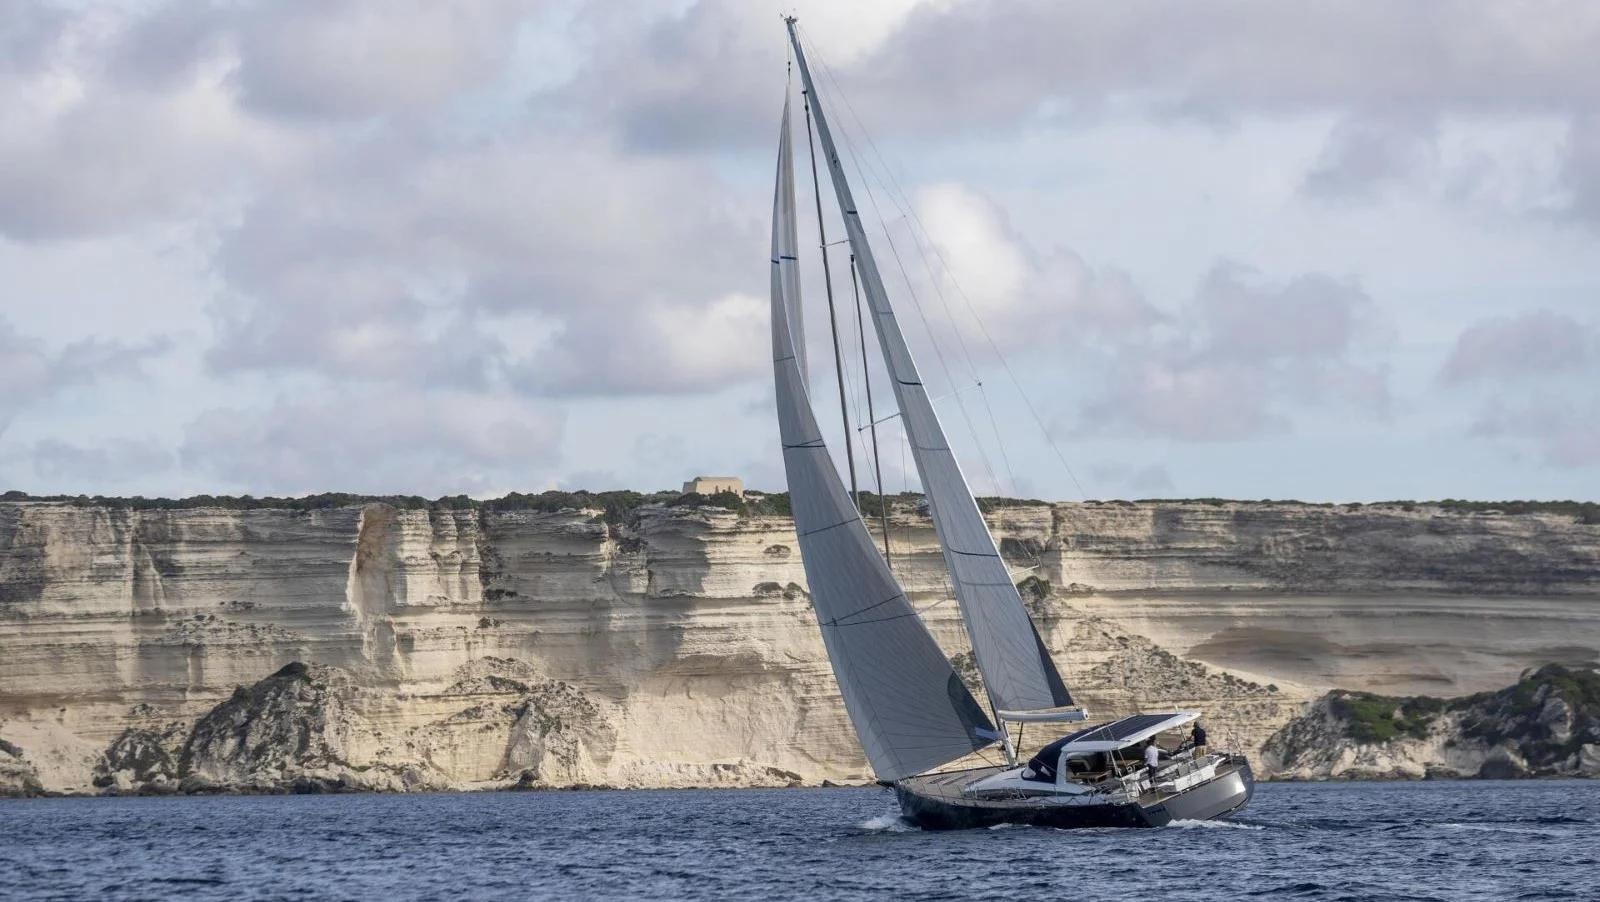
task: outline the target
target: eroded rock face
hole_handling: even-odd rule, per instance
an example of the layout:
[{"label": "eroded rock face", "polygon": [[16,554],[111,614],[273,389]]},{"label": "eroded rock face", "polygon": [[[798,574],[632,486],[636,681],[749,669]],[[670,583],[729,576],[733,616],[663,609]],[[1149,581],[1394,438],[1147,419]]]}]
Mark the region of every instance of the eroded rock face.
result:
[{"label": "eroded rock face", "polygon": [[270,786],[284,779],[285,775],[313,770],[338,770],[350,767],[347,735],[355,718],[343,708],[351,687],[347,674],[334,668],[293,662],[248,688],[240,687],[232,697],[198,720],[183,747],[179,763],[180,774],[193,785],[214,784],[221,786]]},{"label": "eroded rock face", "polygon": [[38,795],[44,793],[44,788],[39,780],[36,770],[25,760],[22,749],[11,743],[0,739],[0,797],[13,797]]},{"label": "eroded rock face", "polygon": [[180,771],[181,750],[185,736],[176,726],[166,731],[129,728],[116,738],[106,750],[102,759],[95,769],[93,782],[96,787],[123,790],[139,788],[154,791],[175,787]]},{"label": "eroded rock face", "polygon": [[[862,782],[870,777],[848,723],[820,640],[790,520],[705,508],[644,508],[620,518],[593,511],[400,510],[379,504],[324,510],[165,510],[0,502],[0,733],[46,790],[159,791],[176,783],[252,788],[413,788],[509,784],[659,786]],[[989,517],[1073,693],[1099,716],[1192,707],[1207,710],[1213,737],[1251,752],[1330,686],[1459,694],[1502,686],[1533,663],[1593,660],[1600,645],[1600,528],[1557,516],[1481,517],[1426,510],[1332,509],[1296,505],[1090,504],[1001,507]],[[968,648],[930,523],[905,504],[891,518],[895,569],[937,640],[958,661]]]},{"label": "eroded rock face", "polygon": [[1587,776],[1595,774],[1593,749],[1600,740],[1600,669],[1550,665],[1527,674],[1516,685],[1502,690],[1458,699],[1398,698],[1343,692],[1330,693],[1313,704],[1305,715],[1296,718],[1263,744],[1263,768],[1273,776],[1297,779],[1369,779],[1453,776],[1506,779],[1540,776]]}]

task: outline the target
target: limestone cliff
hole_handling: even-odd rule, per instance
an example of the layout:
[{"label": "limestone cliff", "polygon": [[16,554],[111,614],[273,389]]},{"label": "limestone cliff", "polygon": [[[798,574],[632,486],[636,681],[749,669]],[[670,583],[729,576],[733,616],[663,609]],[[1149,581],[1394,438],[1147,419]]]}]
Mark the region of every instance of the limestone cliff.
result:
[{"label": "limestone cliff", "polygon": [[1539,776],[1600,776],[1600,669],[1550,665],[1527,674],[1511,688],[1461,698],[1395,697],[1337,691],[1325,696],[1270,738],[1262,750],[1264,769],[1283,779],[1395,779],[1472,776],[1497,779]]},{"label": "limestone cliff", "polygon": [[[823,653],[789,519],[702,506],[543,510],[440,504],[406,508],[379,503],[296,510],[3,501],[0,514],[0,792],[201,789],[422,788],[510,785],[773,785],[868,778]],[[1473,515],[1423,507],[1330,508],[1293,504],[1102,504],[998,506],[989,518],[1074,693],[1099,715],[1195,705],[1209,711],[1215,737],[1251,752],[1328,688],[1469,693],[1504,685],[1530,665],[1600,659],[1600,527],[1561,514]],[[896,506],[890,530],[896,571],[953,659],[968,651],[930,524],[909,502]]]}]

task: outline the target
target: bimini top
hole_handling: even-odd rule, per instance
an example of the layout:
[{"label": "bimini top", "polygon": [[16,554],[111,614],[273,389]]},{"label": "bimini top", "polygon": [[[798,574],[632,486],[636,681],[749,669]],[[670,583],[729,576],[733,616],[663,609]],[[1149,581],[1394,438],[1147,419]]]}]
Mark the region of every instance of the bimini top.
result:
[{"label": "bimini top", "polygon": [[1090,753],[1114,751],[1135,745],[1161,732],[1185,725],[1199,718],[1202,713],[1190,711],[1161,714],[1139,714],[1111,723],[1078,731],[1044,746],[1027,764],[1033,771],[1053,773],[1063,751]]}]

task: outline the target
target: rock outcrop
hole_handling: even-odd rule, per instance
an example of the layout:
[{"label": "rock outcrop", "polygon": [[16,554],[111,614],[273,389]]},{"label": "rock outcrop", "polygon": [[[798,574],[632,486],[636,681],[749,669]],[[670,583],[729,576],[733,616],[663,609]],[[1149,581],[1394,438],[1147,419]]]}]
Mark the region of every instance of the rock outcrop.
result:
[{"label": "rock outcrop", "polygon": [[21,748],[4,740],[0,740],[0,797],[30,796],[44,794],[44,788],[40,782],[36,771],[25,759]]},{"label": "rock outcrop", "polygon": [[[870,778],[830,676],[789,519],[699,505],[545,510],[439,504],[406,508],[377,503],[313,509],[144,506],[0,501],[0,740],[0,791],[146,792],[224,787],[259,791],[569,785],[676,786],[857,782]],[[1208,710],[1213,735],[1251,753],[1328,688],[1446,695],[1486,691],[1547,660],[1577,665],[1600,657],[1600,527],[1561,512],[1490,516],[1415,506],[1334,508],[1292,504],[1110,503],[998,506],[988,516],[1076,696],[1100,716],[1193,706]],[[936,638],[957,662],[969,650],[930,524],[909,501],[896,506],[890,527],[896,570]]]},{"label": "rock outcrop", "polygon": [[1338,691],[1327,694],[1265,742],[1262,752],[1264,769],[1273,777],[1295,779],[1404,779],[1450,777],[1501,779],[1544,776],[1600,776],[1600,669],[1550,665],[1527,674],[1511,688],[1459,698],[1393,697]]}]

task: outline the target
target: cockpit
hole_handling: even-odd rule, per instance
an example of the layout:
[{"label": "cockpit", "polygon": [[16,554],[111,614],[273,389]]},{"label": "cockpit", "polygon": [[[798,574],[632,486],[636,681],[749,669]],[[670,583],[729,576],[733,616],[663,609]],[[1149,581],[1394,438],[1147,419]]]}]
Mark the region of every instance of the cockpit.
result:
[{"label": "cockpit", "polygon": [[[1200,712],[1174,712],[1176,713],[1135,715],[1115,722],[1078,731],[1044,746],[1027,762],[1020,775],[1025,780],[1040,783],[1056,784],[1064,779],[1077,782],[1091,782],[1144,767],[1143,744],[1158,734],[1184,726],[1199,718]],[[1163,758],[1169,754],[1162,748]]]}]

